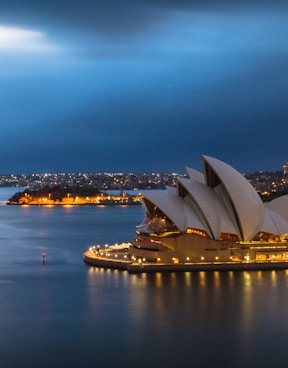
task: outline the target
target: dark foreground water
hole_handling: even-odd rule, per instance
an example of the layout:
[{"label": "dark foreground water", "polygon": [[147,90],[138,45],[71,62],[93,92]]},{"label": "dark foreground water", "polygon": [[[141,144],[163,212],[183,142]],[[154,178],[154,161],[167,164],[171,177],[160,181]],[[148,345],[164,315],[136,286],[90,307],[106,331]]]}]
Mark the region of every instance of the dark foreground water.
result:
[{"label": "dark foreground water", "polygon": [[[0,366],[4,368],[29,367],[33,368],[140,367],[287,367],[288,307],[288,271],[254,272],[209,272],[130,275],[126,272],[106,270],[90,267],[83,263],[82,254],[90,245],[128,241],[132,240],[136,225],[140,223],[144,215],[141,206],[125,207],[24,207],[0,205]],[[9,190],[0,188],[0,200],[9,196]],[[46,265],[42,264],[42,251],[47,254]]]}]

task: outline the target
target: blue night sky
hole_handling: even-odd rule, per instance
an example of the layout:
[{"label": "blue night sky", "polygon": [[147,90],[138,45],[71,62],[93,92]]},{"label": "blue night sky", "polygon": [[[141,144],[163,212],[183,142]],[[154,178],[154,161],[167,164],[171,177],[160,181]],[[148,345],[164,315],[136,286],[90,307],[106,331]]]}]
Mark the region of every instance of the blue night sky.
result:
[{"label": "blue night sky", "polygon": [[78,172],[185,172],[185,165],[201,170],[201,154],[213,156],[228,163],[245,174],[261,170],[279,171],[288,159],[287,133],[288,111],[288,2],[283,0],[266,1],[150,0],[107,0],[103,2],[92,0],[71,1],[2,0],[0,4],[0,119],[1,125],[0,174]]}]

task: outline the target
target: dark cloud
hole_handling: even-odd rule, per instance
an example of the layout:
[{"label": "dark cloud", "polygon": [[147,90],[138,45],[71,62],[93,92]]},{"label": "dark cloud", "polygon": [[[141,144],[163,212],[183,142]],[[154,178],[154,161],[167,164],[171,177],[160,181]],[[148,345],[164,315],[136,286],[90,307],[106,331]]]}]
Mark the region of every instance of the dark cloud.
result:
[{"label": "dark cloud", "polygon": [[166,17],[168,12],[180,11],[184,12],[191,11],[224,13],[235,12],[256,11],[267,7],[272,9],[287,8],[287,2],[283,0],[277,0],[272,2],[269,0],[260,1],[256,0],[250,1],[248,0],[232,2],[228,0],[215,1],[205,0],[180,0],[176,1],[172,0],[123,0],[119,1],[115,0],[107,0],[104,2],[100,2],[92,0],[74,1],[68,0],[42,2],[31,0],[22,1],[18,0],[8,0],[0,3],[0,21],[5,22],[13,23],[21,21],[24,26],[27,22],[43,27],[50,27],[52,23],[58,28],[67,28],[67,30],[84,29],[95,30],[97,33],[107,37],[116,37],[122,35],[127,35],[139,32],[157,23],[162,17]]},{"label": "dark cloud", "polygon": [[288,93],[288,51],[286,43],[288,32],[285,15],[278,9],[286,7],[286,2],[250,1],[233,2],[229,1],[127,1],[67,1],[49,2],[11,0],[0,4],[0,23],[40,30],[61,49],[58,53],[46,53],[41,50],[24,54],[16,53],[12,60],[10,56],[0,57],[0,114],[2,143],[0,149],[1,157],[5,157],[0,172],[89,171],[184,171],[185,165],[201,169],[201,153],[218,157],[244,172],[251,172],[260,169],[279,169],[287,159],[285,133],[288,111],[286,102]]}]

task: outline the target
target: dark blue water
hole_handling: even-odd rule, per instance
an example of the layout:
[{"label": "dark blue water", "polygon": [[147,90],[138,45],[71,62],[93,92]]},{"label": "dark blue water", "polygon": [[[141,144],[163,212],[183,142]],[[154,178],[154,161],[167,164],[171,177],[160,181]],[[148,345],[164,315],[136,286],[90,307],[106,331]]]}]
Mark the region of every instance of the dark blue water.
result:
[{"label": "dark blue water", "polygon": [[[228,367],[286,367],[288,324],[288,271],[254,272],[211,272],[150,274],[134,275],[121,271],[104,270],[83,264],[82,253],[92,244],[103,244],[133,240],[136,225],[142,221],[144,214],[141,206],[121,207],[25,207],[0,205],[0,364],[2,368],[35,367],[84,367],[205,367],[215,366]],[[0,201],[9,197],[7,189],[0,189]],[[47,254],[46,265],[42,264],[42,251]]]}]

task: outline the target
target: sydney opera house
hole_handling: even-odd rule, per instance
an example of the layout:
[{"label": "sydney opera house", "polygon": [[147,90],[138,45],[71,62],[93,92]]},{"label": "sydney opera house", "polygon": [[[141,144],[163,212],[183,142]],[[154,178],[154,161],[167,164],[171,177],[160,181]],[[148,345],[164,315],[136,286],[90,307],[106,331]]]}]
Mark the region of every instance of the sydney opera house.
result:
[{"label": "sydney opera house", "polygon": [[145,210],[146,216],[141,225],[137,227],[136,235],[129,250],[130,257],[135,260],[143,259],[147,262],[175,263],[256,262],[279,262],[288,261],[288,195],[279,197],[265,204],[259,195],[247,179],[231,166],[215,158],[204,155],[202,157],[203,173],[187,167],[187,178],[178,178],[176,187],[167,187],[165,191],[153,191],[145,195],[142,199],[142,204]]}]

